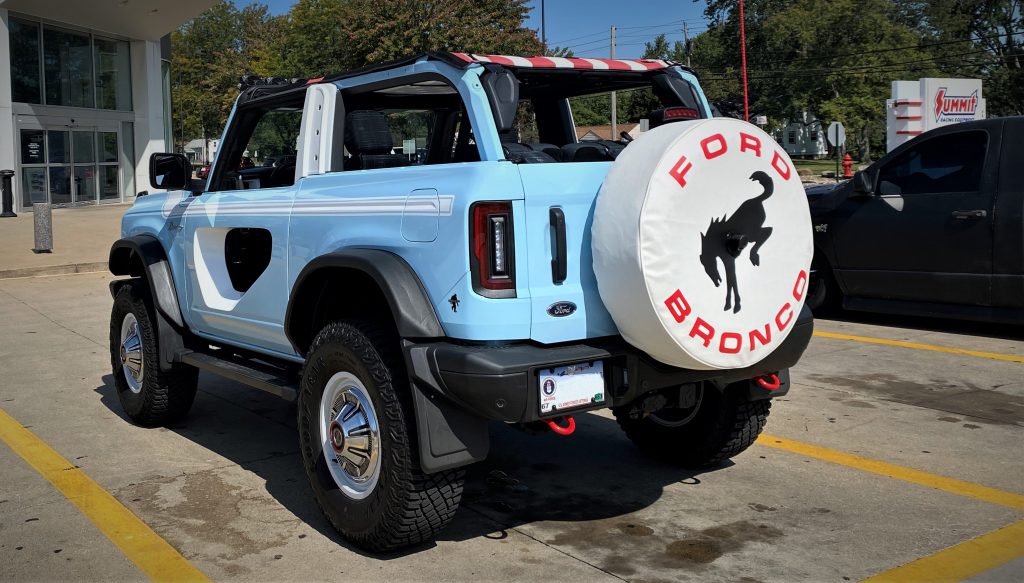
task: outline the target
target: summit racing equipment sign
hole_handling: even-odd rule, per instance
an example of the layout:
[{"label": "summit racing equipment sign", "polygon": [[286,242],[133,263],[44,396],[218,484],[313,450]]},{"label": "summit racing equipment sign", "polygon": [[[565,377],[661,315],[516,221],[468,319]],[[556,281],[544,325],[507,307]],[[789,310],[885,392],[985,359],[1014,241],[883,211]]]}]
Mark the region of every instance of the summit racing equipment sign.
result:
[{"label": "summit racing equipment sign", "polygon": [[811,223],[804,189],[786,152],[758,127],[735,119],[717,118],[668,124],[643,134],[621,153],[605,181],[595,211],[593,234],[594,267],[601,296],[625,339],[665,363],[690,369],[722,369],[749,367],[769,355],[788,335],[805,300],[813,248]]},{"label": "summit racing equipment sign", "polygon": [[960,96],[949,95],[947,87],[939,87],[935,93],[934,106],[934,117],[936,122],[944,123],[964,121],[976,118],[979,101],[978,89],[968,95]]}]

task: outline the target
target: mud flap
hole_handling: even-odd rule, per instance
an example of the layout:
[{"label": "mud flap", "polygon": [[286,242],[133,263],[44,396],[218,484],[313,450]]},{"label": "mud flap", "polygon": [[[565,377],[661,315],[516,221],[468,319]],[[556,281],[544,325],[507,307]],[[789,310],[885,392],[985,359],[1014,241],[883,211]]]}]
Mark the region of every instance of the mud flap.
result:
[{"label": "mud flap", "polygon": [[410,378],[410,385],[415,413],[421,469],[428,474],[471,464],[485,459],[489,451],[489,439],[488,420],[462,409],[446,398],[429,363],[426,351],[413,347],[405,352]]}]

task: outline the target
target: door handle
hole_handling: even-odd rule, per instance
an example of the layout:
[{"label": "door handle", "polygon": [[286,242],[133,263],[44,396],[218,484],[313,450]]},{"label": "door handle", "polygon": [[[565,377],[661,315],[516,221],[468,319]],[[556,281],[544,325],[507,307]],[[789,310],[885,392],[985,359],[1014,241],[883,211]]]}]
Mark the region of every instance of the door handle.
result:
[{"label": "door handle", "polygon": [[554,230],[554,236],[551,265],[552,269],[552,281],[556,284],[560,284],[564,282],[567,276],[567,251],[565,218],[563,210],[557,207],[551,207],[549,210],[549,219],[550,225]]},{"label": "door handle", "polygon": [[964,220],[972,218],[983,218],[987,216],[987,210],[958,210],[952,212],[952,216],[956,219],[960,220]]}]

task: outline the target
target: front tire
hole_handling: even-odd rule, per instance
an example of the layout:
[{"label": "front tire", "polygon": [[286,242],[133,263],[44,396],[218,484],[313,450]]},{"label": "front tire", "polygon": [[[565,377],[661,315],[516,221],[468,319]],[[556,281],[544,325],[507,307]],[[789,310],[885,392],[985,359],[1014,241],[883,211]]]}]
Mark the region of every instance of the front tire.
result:
[{"label": "front tire", "polygon": [[656,458],[686,467],[698,468],[716,465],[739,454],[752,445],[765,426],[771,405],[769,399],[752,401],[741,388],[720,390],[705,382],[700,389],[699,399],[693,409],[665,409],[640,418],[631,418],[628,407],[621,407],[613,410],[619,424],[631,441],[644,452]]},{"label": "front tire", "polygon": [[110,323],[110,348],[113,379],[119,400],[125,412],[132,421],[143,426],[158,426],[174,422],[185,416],[191,407],[195,397],[198,380],[198,369],[177,362],[168,370],[161,370],[158,354],[157,334],[148,302],[148,289],[142,281],[134,280],[122,285],[115,296]]},{"label": "front tire", "polygon": [[327,325],[314,339],[303,374],[298,406],[300,443],[305,469],[318,504],[334,528],[354,545],[375,552],[388,551],[430,540],[454,518],[461,497],[465,472],[455,469],[426,475],[421,471],[416,454],[414,416],[405,370],[398,352],[397,338],[371,323],[340,322]]},{"label": "front tire", "polygon": [[808,289],[806,304],[816,316],[826,315],[840,310],[842,303],[842,294],[836,282],[830,266],[824,261],[820,262],[816,259],[812,266]]}]

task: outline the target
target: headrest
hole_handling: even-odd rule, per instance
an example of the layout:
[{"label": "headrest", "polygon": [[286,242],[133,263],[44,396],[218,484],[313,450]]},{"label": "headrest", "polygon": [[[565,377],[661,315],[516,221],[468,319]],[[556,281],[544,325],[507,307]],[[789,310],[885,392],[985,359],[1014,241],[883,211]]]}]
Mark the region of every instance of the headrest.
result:
[{"label": "headrest", "polygon": [[374,110],[355,110],[346,114],[344,143],[349,152],[354,156],[380,154],[386,154],[391,152],[393,145],[387,116],[382,112]]}]

